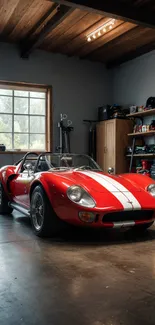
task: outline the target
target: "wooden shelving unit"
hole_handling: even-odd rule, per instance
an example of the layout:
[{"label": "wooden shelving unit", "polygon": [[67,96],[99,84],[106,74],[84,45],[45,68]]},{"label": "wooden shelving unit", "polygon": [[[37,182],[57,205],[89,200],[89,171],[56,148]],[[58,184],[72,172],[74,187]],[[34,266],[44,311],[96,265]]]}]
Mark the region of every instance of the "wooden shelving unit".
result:
[{"label": "wooden shelving unit", "polygon": [[[152,131],[145,132],[141,132],[129,133],[128,136],[131,137],[132,137],[132,153],[130,154],[125,156],[130,157],[130,165],[129,172],[131,172],[133,159],[135,157],[145,157],[143,158],[149,157],[147,158],[155,157],[155,154],[134,154],[135,145],[136,141],[136,138],[141,137],[155,136],[155,130],[150,130]],[[155,116],[155,108],[153,109],[147,110],[142,112],[138,112],[130,114],[127,115],[128,118],[140,118],[142,121],[143,124],[143,118],[147,116]]]},{"label": "wooden shelving unit", "polygon": [[128,136],[136,137],[143,136],[150,136],[155,135],[155,130],[151,130],[153,131],[143,132],[141,132],[129,133]]},{"label": "wooden shelving unit", "polygon": [[[149,153],[147,154],[133,154],[133,157],[155,157],[155,153],[153,154],[154,153]],[[127,154],[129,155],[126,155],[126,157],[131,157],[131,154]]]},{"label": "wooden shelving unit", "polygon": [[154,115],[155,113],[155,107],[154,109],[148,110],[142,112],[138,112],[126,115],[128,116],[126,117],[135,117],[133,118],[144,116],[144,117],[147,116]]}]

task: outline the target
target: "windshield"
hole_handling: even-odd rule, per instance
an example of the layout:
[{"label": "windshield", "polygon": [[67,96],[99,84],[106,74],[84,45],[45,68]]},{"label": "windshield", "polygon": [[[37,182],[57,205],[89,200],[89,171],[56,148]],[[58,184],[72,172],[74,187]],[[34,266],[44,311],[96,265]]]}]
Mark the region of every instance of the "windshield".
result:
[{"label": "windshield", "polygon": [[41,155],[38,162],[38,169],[43,171],[45,168],[52,171],[53,170],[58,170],[62,171],[68,169],[74,169],[93,170],[101,170],[100,168],[94,160],[90,157],[86,155],[76,154],[59,154],[45,153]]}]

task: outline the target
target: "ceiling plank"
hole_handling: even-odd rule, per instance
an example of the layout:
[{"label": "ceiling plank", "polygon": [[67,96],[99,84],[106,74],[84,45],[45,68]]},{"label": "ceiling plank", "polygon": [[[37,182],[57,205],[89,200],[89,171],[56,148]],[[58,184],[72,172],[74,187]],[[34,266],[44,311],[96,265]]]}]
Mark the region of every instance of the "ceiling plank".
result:
[{"label": "ceiling plank", "polygon": [[[14,25],[14,27],[9,35],[9,39],[14,42],[18,42],[25,38],[26,36],[32,28],[41,18],[42,17],[51,9],[54,4],[54,3],[48,1],[44,2],[40,0],[33,0],[31,4],[25,13],[21,18],[17,24],[15,27]],[[37,33],[41,30],[37,29]]]},{"label": "ceiling plank", "polygon": [[73,9],[64,5],[62,5],[57,9],[56,7],[56,12],[54,16],[50,19],[41,31],[37,38],[36,38],[33,40],[29,39],[22,45],[21,52],[21,57],[24,58],[29,56],[33,49],[40,46],[49,32],[50,32],[60,24],[72,11],[73,13]]},{"label": "ceiling plank", "polygon": [[81,58],[87,58],[88,55],[95,53],[100,50],[103,46],[111,41],[116,38],[132,29],[136,27],[136,25],[129,23],[125,23],[121,21],[117,21],[117,23],[116,27],[101,37],[90,43],[85,44],[77,53]]},{"label": "ceiling plank", "polygon": [[79,51],[84,46],[88,44],[86,36],[94,30],[99,28],[102,25],[106,23],[110,20],[106,17],[101,19],[96,23],[93,24],[93,21],[91,26],[87,28],[82,30],[81,32],[76,35],[70,40],[62,47],[61,48],[62,53],[70,56],[75,55],[77,55],[77,51]]},{"label": "ceiling plank", "polygon": [[19,0],[11,0],[6,2],[6,1],[2,4],[0,6],[0,33],[4,32],[3,31],[14,11],[19,2]]},{"label": "ceiling plank", "polygon": [[155,50],[155,41],[154,41],[140,47],[135,49],[136,50],[131,51],[128,53],[124,54],[118,58],[112,61],[109,61],[107,64],[107,68],[112,69],[110,68],[115,68],[115,67],[124,63],[131,60],[135,59],[135,58],[152,51]]},{"label": "ceiling plank", "polygon": [[104,63],[107,64],[111,62],[115,61],[123,57],[125,57],[125,61],[126,59],[126,55],[131,52],[133,52],[147,44],[151,43],[155,41],[155,37],[154,30],[152,29],[145,29],[139,26],[138,27],[122,36],[118,38],[117,43],[116,40],[111,42],[105,46],[103,47],[102,52],[98,53],[98,55],[90,55],[89,59],[93,61],[99,61]]},{"label": "ceiling plank", "polygon": [[[123,46],[125,47],[127,51],[130,43],[136,46],[137,38],[143,38],[145,34],[149,33],[151,30],[152,29],[145,29],[139,26],[138,26],[133,29],[123,34],[109,42],[103,46],[99,49],[93,52],[92,54],[88,55],[88,58],[95,59],[99,59],[99,61],[102,57],[103,60],[111,56],[115,57],[116,53],[116,49],[119,49],[117,50],[121,51]],[[152,30],[153,34],[154,34],[154,30]]]},{"label": "ceiling plank", "polygon": [[80,8],[84,10],[94,11],[94,12],[118,19],[130,22],[146,27],[155,28],[155,23],[154,12],[146,7],[147,8],[141,7],[134,7],[130,4],[126,2],[122,2],[121,0],[110,0],[106,1],[100,0],[86,0],[85,2],[82,0],[55,0],[55,2],[67,5],[67,6],[71,6],[75,8]]},{"label": "ceiling plank", "polygon": [[76,23],[71,26],[67,26],[69,27],[68,30],[59,37],[55,38],[51,43],[50,41],[51,46],[52,47],[50,47],[52,51],[60,51],[61,53],[62,48],[64,48],[68,42],[72,42],[72,40],[82,32],[88,28],[89,28],[94,24],[100,20],[103,16],[90,13],[87,13],[86,16],[85,16]]},{"label": "ceiling plank", "polygon": [[[24,1],[20,0],[15,8],[12,13],[8,21],[3,30],[3,37],[5,37],[7,38],[14,28],[18,23],[23,15],[25,14],[32,2],[32,0],[26,0]],[[8,8],[7,11],[10,12],[10,8]],[[10,6],[11,8],[11,3]]]},{"label": "ceiling plank", "polygon": [[70,28],[75,25],[84,18],[84,17],[89,14],[85,11],[82,11],[78,9],[75,9],[74,11],[53,30],[48,34],[43,43],[41,47],[47,49],[47,50],[49,49],[50,50],[51,43],[55,42],[55,40],[61,36],[67,33]]}]

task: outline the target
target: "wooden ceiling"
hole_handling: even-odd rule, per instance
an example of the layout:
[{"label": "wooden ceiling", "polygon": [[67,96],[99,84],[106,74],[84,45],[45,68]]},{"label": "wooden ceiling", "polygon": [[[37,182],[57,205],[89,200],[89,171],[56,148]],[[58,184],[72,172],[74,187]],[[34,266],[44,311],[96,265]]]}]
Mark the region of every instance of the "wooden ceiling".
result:
[{"label": "wooden ceiling", "polygon": [[[112,67],[155,49],[155,0],[87,0],[55,0],[55,2],[48,0],[0,0],[0,40],[9,42],[16,43],[20,46],[22,57],[28,57],[35,48],[40,48],[47,51],[65,54],[69,56],[77,56],[83,59],[88,59],[105,63],[108,67]],[[99,27],[107,22],[111,17],[116,19],[113,28],[101,36],[90,42],[87,41],[87,35]]]}]

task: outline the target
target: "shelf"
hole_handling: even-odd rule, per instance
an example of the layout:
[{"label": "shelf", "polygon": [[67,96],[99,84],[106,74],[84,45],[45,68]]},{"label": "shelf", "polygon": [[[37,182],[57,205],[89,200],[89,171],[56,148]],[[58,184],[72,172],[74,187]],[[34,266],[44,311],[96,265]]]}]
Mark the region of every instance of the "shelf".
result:
[{"label": "shelf", "polygon": [[[153,154],[154,153],[149,153],[147,154],[134,154],[133,157],[155,157],[155,153]],[[126,157],[131,157],[131,154],[127,154],[129,155],[126,155]]]},{"label": "shelf", "polygon": [[155,113],[155,109],[150,109],[152,110],[147,110],[142,112],[138,112],[126,115],[128,116],[126,117],[136,117],[134,118],[144,116],[154,115]]},{"label": "shelf", "polygon": [[155,130],[151,130],[153,131],[143,132],[137,132],[128,134],[128,136],[136,137],[143,136],[148,136],[155,135]]},{"label": "shelf", "polygon": [[[31,152],[31,151],[23,151],[13,150],[15,151],[11,150],[13,151],[0,151],[0,154],[21,154],[25,155],[26,153]],[[32,151],[33,152],[35,152],[39,154],[46,152],[44,151],[38,151],[40,152],[36,151]]]}]

